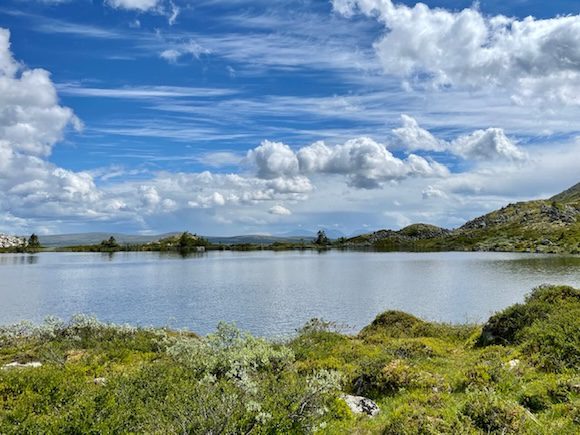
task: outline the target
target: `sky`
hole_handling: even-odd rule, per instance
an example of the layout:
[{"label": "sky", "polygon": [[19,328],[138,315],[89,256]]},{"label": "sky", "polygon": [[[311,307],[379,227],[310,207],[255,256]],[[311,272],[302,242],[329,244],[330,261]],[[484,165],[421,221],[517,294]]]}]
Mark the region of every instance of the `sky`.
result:
[{"label": "sky", "polygon": [[187,230],[206,235],[267,234],[305,234],[321,229],[347,235],[423,222],[454,229],[468,220],[512,202],[548,197],[580,181],[580,2],[573,0],[464,1],[460,0],[398,1],[384,0],[3,0],[0,6],[0,232],[15,234],[47,234],[98,231],[148,234]]}]

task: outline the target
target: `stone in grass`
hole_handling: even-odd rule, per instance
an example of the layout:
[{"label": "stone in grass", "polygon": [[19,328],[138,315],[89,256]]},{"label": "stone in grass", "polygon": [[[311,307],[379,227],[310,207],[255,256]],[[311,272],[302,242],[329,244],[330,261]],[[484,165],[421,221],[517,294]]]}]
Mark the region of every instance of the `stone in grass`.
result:
[{"label": "stone in grass", "polygon": [[34,361],[36,362],[31,362],[25,363],[13,362],[5,365],[1,368],[4,370],[12,369],[17,368],[38,368],[42,366],[41,362]]},{"label": "stone in grass", "polygon": [[95,385],[102,386],[106,385],[107,381],[107,379],[103,377],[98,377],[92,380]]},{"label": "stone in grass", "polygon": [[380,409],[375,402],[365,397],[359,396],[347,395],[343,395],[342,398],[349,407],[352,412],[356,414],[365,414],[372,417],[376,416],[380,411]]}]

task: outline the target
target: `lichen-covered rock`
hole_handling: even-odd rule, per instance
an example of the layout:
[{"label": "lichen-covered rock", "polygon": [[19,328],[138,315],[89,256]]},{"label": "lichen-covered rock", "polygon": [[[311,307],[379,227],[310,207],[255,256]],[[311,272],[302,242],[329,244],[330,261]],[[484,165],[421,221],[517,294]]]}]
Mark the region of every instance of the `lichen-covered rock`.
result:
[{"label": "lichen-covered rock", "polygon": [[107,384],[107,379],[103,377],[98,377],[93,379],[93,383],[98,386],[103,386]]},{"label": "lichen-covered rock", "polygon": [[344,395],[343,394],[342,398],[348,406],[353,413],[358,414],[365,414],[372,417],[376,416],[380,411],[380,409],[376,403],[370,399],[362,396]]},{"label": "lichen-covered rock", "polygon": [[22,363],[16,362],[9,363],[3,366],[2,369],[5,370],[20,368],[38,368],[42,366],[42,363],[40,362],[35,361],[35,362]]}]

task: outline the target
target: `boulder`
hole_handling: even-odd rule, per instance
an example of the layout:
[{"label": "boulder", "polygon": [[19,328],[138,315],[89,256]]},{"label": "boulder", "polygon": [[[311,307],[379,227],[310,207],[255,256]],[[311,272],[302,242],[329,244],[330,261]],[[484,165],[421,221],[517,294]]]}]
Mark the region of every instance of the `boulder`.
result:
[{"label": "boulder", "polygon": [[98,377],[93,379],[93,382],[95,385],[102,386],[106,385],[107,381],[107,379],[103,377]]},{"label": "boulder", "polygon": [[359,396],[347,395],[343,395],[342,398],[348,406],[353,413],[358,414],[365,414],[372,417],[376,416],[380,411],[380,409],[374,401],[365,397]]}]

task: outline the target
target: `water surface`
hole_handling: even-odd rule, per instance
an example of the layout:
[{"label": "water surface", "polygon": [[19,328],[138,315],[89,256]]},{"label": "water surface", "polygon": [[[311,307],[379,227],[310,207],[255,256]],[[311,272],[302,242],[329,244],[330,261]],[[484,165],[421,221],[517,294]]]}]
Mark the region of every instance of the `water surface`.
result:
[{"label": "water surface", "polygon": [[356,330],[368,324],[379,312],[389,309],[403,310],[429,320],[452,322],[482,322],[495,311],[521,300],[533,287],[543,283],[569,284],[580,287],[580,257],[505,253],[407,253],[262,251],[258,252],[211,252],[183,258],[178,255],[163,253],[45,253],[34,255],[0,254],[0,325],[24,320],[41,321],[46,315],[56,315],[65,319],[76,313],[92,313],[101,320],[147,326],[185,327],[202,334],[212,331],[220,320],[236,322],[239,327],[260,335],[273,336],[289,334],[315,316],[347,325]]}]

